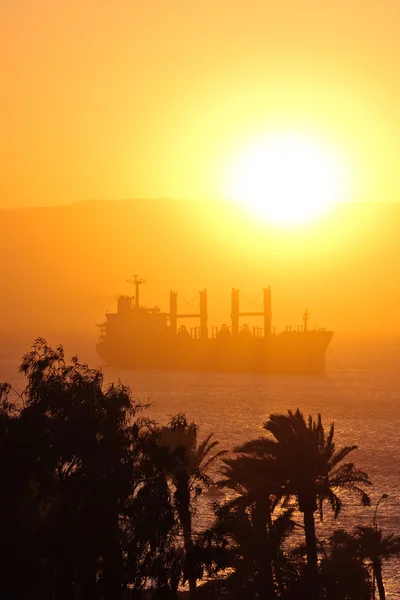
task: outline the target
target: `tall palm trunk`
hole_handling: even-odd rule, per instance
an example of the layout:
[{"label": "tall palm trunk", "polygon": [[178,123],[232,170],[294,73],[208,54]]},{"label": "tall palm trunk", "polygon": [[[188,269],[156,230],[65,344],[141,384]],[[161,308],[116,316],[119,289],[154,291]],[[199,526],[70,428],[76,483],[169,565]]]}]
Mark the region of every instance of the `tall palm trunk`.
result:
[{"label": "tall palm trunk", "polygon": [[253,521],[256,532],[260,537],[260,542],[258,562],[258,576],[260,587],[260,598],[265,598],[265,600],[272,600],[276,597],[274,588],[273,569],[273,563],[271,537],[272,526],[269,497],[268,496],[259,503],[256,501],[253,516]]},{"label": "tall palm trunk", "polygon": [[177,481],[176,497],[177,503],[177,509],[182,528],[184,543],[190,596],[191,600],[195,598],[197,589],[195,567],[193,560],[192,519],[190,509],[190,502],[191,502],[189,486],[189,478],[185,472]]},{"label": "tall palm trunk", "polygon": [[188,568],[188,577],[190,597],[191,599],[195,598],[197,587],[196,578],[194,570],[193,555],[193,544],[191,528],[191,517],[190,515],[186,522],[182,523],[183,527],[183,532],[184,542]]},{"label": "tall palm trunk", "polygon": [[270,495],[267,495],[266,504],[267,518],[266,520],[270,544],[270,553],[272,565],[271,564],[272,574],[272,579],[274,574],[280,595],[283,595],[284,589],[281,573],[281,569],[278,560],[278,556],[279,548],[276,543],[273,536],[272,510]]},{"label": "tall palm trunk", "polygon": [[274,600],[276,597],[273,580],[272,563],[268,540],[264,540],[264,544],[262,544],[259,559],[257,560],[258,564],[259,597],[265,600]]},{"label": "tall palm trunk", "polygon": [[317,600],[319,595],[318,590],[317,546],[315,527],[314,513],[312,509],[305,509],[303,514],[304,516],[304,521],[306,544],[308,574],[310,590],[309,600]]},{"label": "tall palm trunk", "polygon": [[76,588],[75,595],[76,600],[90,600],[96,597],[96,562],[94,558],[93,558],[87,562],[89,563],[83,566],[83,571],[80,575],[76,584]]},{"label": "tall palm trunk", "polygon": [[379,595],[380,600],[385,600],[385,591],[383,583],[382,574],[382,569],[381,565],[379,561],[374,561],[373,564],[373,570],[377,585],[378,589]]}]

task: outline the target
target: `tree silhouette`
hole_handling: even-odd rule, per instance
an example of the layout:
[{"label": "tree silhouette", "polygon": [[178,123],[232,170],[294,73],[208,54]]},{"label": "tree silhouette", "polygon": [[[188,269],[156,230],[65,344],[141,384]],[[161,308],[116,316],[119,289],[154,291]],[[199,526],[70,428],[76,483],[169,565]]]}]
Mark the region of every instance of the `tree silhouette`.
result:
[{"label": "tree silhouette", "polygon": [[[284,581],[289,561],[288,555],[283,554],[282,545],[293,529],[290,510],[274,516],[271,528],[262,527],[257,514],[259,508],[253,507],[246,509],[244,503],[232,501],[218,507],[216,511],[216,520],[212,528],[204,533],[203,540],[205,561],[211,574],[214,565],[214,574],[228,568],[228,573],[223,580],[223,586],[229,598],[240,598],[245,597],[271,599],[281,597],[285,589]],[[275,549],[275,560],[272,562],[272,545]]]},{"label": "tree silhouette", "polygon": [[271,469],[270,464],[271,458],[276,464],[276,469],[279,474],[281,486],[281,496],[287,500],[296,498],[299,511],[303,513],[309,578],[310,582],[310,600],[318,597],[317,545],[314,514],[318,510],[322,521],[324,500],[328,500],[336,519],[342,508],[342,501],[337,494],[340,490],[351,492],[360,497],[362,505],[369,505],[369,497],[359,485],[371,485],[368,475],[355,467],[354,463],[342,463],[348,454],[354,450],[357,446],[349,446],[336,450],[334,440],[334,425],[332,424],[327,435],[322,424],[321,415],[315,422],[310,415],[307,422],[302,414],[298,408],[296,412],[288,411],[288,415],[280,414],[272,414],[263,426],[271,436],[263,436],[240,446],[236,451],[266,460],[267,470]]},{"label": "tree silhouette", "polygon": [[[306,600],[369,600],[371,590],[368,563],[372,564],[381,600],[385,598],[381,566],[386,559],[400,554],[400,536],[385,536],[375,527],[357,527],[353,535],[337,530],[329,540],[318,568],[317,544],[314,521],[317,510],[322,521],[326,500],[337,517],[342,508],[341,491],[357,494],[365,506],[370,503],[364,487],[371,484],[367,475],[345,460],[355,447],[335,448],[333,424],[326,433],[321,418],[305,420],[300,410],[283,415],[272,414],[264,425],[267,435],[240,445],[229,459],[210,435],[199,441],[198,427],[180,414],[161,427],[142,412],[146,407],[135,401],[129,388],[120,383],[104,386],[101,370],[91,369],[75,357],[67,364],[62,347],[51,349],[43,339],[38,339],[29,353],[24,356],[20,369],[27,379],[26,389],[19,395],[7,384],[0,384],[0,478],[5,484],[0,495],[0,596],[12,600],[121,600],[130,597],[178,598],[179,584],[189,582],[190,597]],[[205,533],[195,533],[192,520],[201,491],[214,483],[216,463],[220,458],[222,479],[217,484],[227,492],[227,501],[214,507],[215,522]],[[294,505],[304,516],[305,545],[293,549]],[[196,587],[206,571],[209,580]]]},{"label": "tree silhouette", "polygon": [[355,534],[356,538],[359,544],[360,551],[363,558],[371,561],[373,571],[377,584],[380,600],[385,600],[385,592],[382,575],[382,566],[384,561],[396,556],[400,556],[400,537],[393,534],[383,537],[382,530],[375,527],[360,527],[356,527]]},{"label": "tree silhouette", "polygon": [[327,600],[370,600],[371,596],[371,589],[369,573],[365,566],[360,551],[360,546],[356,537],[341,529],[335,531],[328,541],[327,548],[327,553],[321,562],[321,568],[320,581],[323,592],[323,597]]},{"label": "tree silhouette", "polygon": [[[147,571],[152,558],[161,556],[174,521],[172,505],[168,511],[169,489],[164,489],[164,503],[157,507],[157,518],[153,527],[144,531],[138,527],[137,514],[151,515],[149,499],[156,495],[152,483],[159,476],[149,457],[149,448],[154,446],[154,425],[138,416],[143,407],[133,401],[129,387],[112,384],[104,390],[102,373],[73,358],[70,364],[66,363],[62,347],[52,350],[43,339],[38,339],[33,348],[23,359],[20,370],[27,378],[27,385],[17,404],[12,402],[10,386],[2,385],[0,391],[1,474],[8,477],[8,493],[1,497],[2,562],[5,575],[0,579],[1,597],[14,598],[94,599],[98,596],[106,600],[119,600],[131,578],[137,588],[141,586],[144,574],[137,566],[146,563]],[[22,569],[24,577],[17,577],[17,571]]]},{"label": "tree silhouette", "polygon": [[[225,505],[224,525],[230,524],[227,530],[236,541],[238,548],[238,553],[246,560],[250,555],[254,561],[254,569],[257,574],[256,586],[261,597],[272,598],[276,597],[276,589],[283,593],[282,570],[284,561],[281,546],[284,540],[292,530],[294,526],[290,519],[292,510],[281,513],[279,517],[275,516],[273,521],[273,512],[277,505],[280,498],[280,488],[276,471],[276,463],[272,460],[268,460],[242,455],[232,458],[224,458],[221,472],[224,477],[219,483],[222,487],[230,489],[235,493],[235,497]],[[239,531],[242,526],[244,531]]]},{"label": "tree silhouette", "polygon": [[175,507],[182,529],[185,551],[185,567],[191,598],[195,595],[197,586],[196,581],[200,573],[196,571],[196,564],[193,537],[192,518],[195,500],[201,491],[201,486],[209,487],[212,483],[212,479],[208,473],[211,466],[221,457],[225,454],[225,450],[213,452],[220,442],[211,441],[213,433],[209,435],[202,441],[198,442],[198,427],[193,423],[188,423],[184,414],[179,414],[170,421],[169,425],[160,429],[160,442],[166,449],[168,453],[166,470],[174,491],[173,495]]}]

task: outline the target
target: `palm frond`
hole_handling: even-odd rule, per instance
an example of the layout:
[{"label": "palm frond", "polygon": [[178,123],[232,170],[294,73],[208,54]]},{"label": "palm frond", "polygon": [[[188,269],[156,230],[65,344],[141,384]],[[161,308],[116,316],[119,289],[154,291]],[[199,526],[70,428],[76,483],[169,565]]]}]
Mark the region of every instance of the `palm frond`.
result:
[{"label": "palm frond", "polygon": [[345,463],[334,470],[330,475],[329,479],[331,487],[336,488],[345,488],[350,486],[350,485],[359,483],[368,486],[372,485],[372,484],[367,473],[355,467],[354,463]]},{"label": "palm frond", "polygon": [[202,459],[212,447],[218,444],[218,443],[219,442],[215,441],[210,445],[211,447],[207,451],[207,447],[210,441],[214,434],[210,433],[199,445],[196,451],[196,454],[200,461],[202,460]]},{"label": "palm frond", "polygon": [[234,452],[239,453],[250,454],[262,458],[267,456],[274,455],[277,448],[277,442],[271,439],[264,436],[260,436],[260,437],[250,440],[239,446],[235,447]]},{"label": "palm frond", "polygon": [[357,445],[354,445],[350,446],[346,446],[340,449],[338,452],[334,453],[331,459],[328,464],[328,469],[331,470],[335,468],[337,464],[338,464],[351,452],[357,449],[358,447]]},{"label": "palm frond", "polygon": [[208,459],[201,467],[203,471],[207,471],[208,467],[219,459],[227,454],[227,450],[221,450],[215,454]]},{"label": "palm frond", "polygon": [[334,514],[334,518],[336,519],[340,513],[343,507],[343,503],[341,499],[334,493],[332,489],[329,489],[327,496],[327,500],[329,501],[331,507]]}]

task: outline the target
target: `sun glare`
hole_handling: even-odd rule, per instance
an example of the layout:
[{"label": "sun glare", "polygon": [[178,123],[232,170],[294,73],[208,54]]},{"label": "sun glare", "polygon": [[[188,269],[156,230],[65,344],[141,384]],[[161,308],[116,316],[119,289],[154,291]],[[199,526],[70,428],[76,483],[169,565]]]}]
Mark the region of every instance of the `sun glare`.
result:
[{"label": "sun glare", "polygon": [[258,219],[262,219],[276,225],[291,227],[301,226],[317,219],[327,212],[332,206],[347,199],[349,191],[349,181],[344,163],[333,149],[316,138],[286,133],[282,133],[264,137],[252,143],[232,161],[226,175],[226,193],[229,197],[244,206]]}]

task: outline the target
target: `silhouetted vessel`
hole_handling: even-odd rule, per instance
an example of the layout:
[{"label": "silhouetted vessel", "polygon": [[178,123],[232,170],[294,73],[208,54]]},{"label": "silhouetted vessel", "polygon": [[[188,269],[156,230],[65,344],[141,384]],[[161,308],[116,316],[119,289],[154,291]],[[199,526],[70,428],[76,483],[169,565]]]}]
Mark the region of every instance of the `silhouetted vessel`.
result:
[{"label": "silhouetted vessel", "polygon": [[[271,288],[264,289],[264,310],[260,312],[239,312],[239,291],[233,288],[231,296],[231,326],[213,327],[209,336],[206,290],[200,292],[199,314],[177,314],[177,292],[170,292],[170,313],[162,312],[157,307],[149,308],[139,305],[139,287],[144,281],[136,276],[132,282],[136,289],[136,296],[120,296],[117,301],[117,313],[106,313],[106,321],[99,326],[102,331],[97,347],[98,355],[109,365],[131,368],[254,373],[292,373],[321,374],[325,372],[325,354],[334,332],[323,329],[308,329],[308,310],[303,313],[303,326],[293,330],[288,326],[285,331],[276,334],[271,325]],[[264,327],[239,326],[239,317],[263,317]],[[188,329],[184,326],[178,327],[178,319],[199,318],[199,326]]]}]

